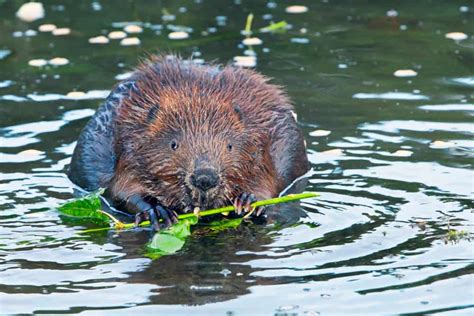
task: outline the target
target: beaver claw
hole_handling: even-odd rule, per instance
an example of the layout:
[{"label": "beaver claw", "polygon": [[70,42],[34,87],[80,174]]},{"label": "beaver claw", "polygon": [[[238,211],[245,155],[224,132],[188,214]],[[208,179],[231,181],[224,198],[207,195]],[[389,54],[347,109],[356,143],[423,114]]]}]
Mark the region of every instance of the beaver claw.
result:
[{"label": "beaver claw", "polygon": [[135,217],[135,225],[137,226],[144,221],[149,220],[153,229],[158,231],[160,228],[160,219],[163,219],[163,227],[168,227],[177,222],[178,218],[176,213],[164,207],[159,204],[153,204],[153,205],[146,201],[141,197],[134,196],[129,199],[128,203],[133,205],[135,210],[138,211]]},{"label": "beaver claw", "polygon": [[244,191],[239,197],[235,198],[233,204],[236,209],[236,213],[237,215],[241,215],[242,211],[246,213],[252,213],[252,215],[259,216],[263,213],[264,209],[264,207],[262,206],[255,208],[250,205],[258,200],[254,194],[245,193]]}]

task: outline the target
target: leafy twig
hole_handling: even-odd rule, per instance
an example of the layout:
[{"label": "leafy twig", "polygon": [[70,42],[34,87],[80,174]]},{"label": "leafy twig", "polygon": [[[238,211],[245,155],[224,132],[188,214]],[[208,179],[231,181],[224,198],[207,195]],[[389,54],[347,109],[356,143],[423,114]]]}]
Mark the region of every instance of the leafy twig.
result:
[{"label": "leafy twig", "polygon": [[[310,192],[305,193],[297,194],[291,194],[281,197],[258,201],[251,204],[252,207],[255,208],[260,206],[264,206],[277,204],[300,200],[319,196],[318,194]],[[134,223],[124,223],[117,220],[112,226],[85,230],[80,233],[86,233],[109,230],[114,229],[128,229],[136,227]],[[225,213],[228,212],[235,211],[235,206],[228,206],[226,207],[218,208],[199,212],[198,217]],[[178,219],[181,220],[196,217],[196,214],[192,213],[178,215]],[[138,226],[143,227],[150,226],[151,223],[148,221],[144,221]]]}]

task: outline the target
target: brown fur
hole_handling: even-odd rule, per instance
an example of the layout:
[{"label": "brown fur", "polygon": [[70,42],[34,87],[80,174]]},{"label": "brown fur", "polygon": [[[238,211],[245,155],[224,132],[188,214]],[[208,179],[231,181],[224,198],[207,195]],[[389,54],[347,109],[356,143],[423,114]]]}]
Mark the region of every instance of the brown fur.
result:
[{"label": "brown fur", "polygon": [[[142,64],[134,74],[135,87],[122,102],[117,112],[115,147],[118,159],[116,170],[110,186],[113,195],[125,200],[135,194],[154,197],[165,206],[177,210],[188,210],[195,206],[206,208],[228,205],[243,192],[254,193],[258,199],[274,197],[286,184],[280,179],[270,154],[273,130],[283,113],[287,114],[293,109],[288,99],[279,87],[268,83],[268,79],[253,71],[227,66],[217,70],[216,66],[198,66],[175,59],[167,59],[163,57],[154,57]],[[204,163],[217,170],[221,183],[203,196],[196,190],[192,190],[189,177],[193,172],[196,162],[201,157],[207,157]],[[174,151],[169,147],[174,139],[180,146]],[[232,150],[228,151],[228,144],[232,144]]]}]

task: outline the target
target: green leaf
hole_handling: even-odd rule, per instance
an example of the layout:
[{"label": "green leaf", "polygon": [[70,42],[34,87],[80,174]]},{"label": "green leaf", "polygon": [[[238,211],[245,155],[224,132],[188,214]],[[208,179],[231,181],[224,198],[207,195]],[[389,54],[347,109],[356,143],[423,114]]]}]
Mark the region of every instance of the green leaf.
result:
[{"label": "green leaf", "polygon": [[147,246],[147,252],[145,255],[153,259],[156,259],[164,255],[169,255],[175,253],[181,249],[185,245],[185,240],[173,235],[168,234],[164,233],[156,233],[151,240]]},{"label": "green leaf", "polygon": [[74,200],[67,202],[59,207],[58,210],[64,215],[70,218],[82,220],[86,219],[90,219],[99,224],[103,226],[107,226],[110,221],[109,217],[101,211],[101,205],[99,197],[99,193],[93,193],[82,198]]},{"label": "green leaf", "polygon": [[185,238],[191,234],[191,225],[197,224],[198,220],[196,217],[191,217],[186,219],[181,220],[177,223],[166,229],[158,232],[154,235],[151,241],[146,245],[147,251],[146,256],[155,259],[160,257],[164,255],[169,255],[177,252],[184,246],[185,242]]},{"label": "green leaf", "polygon": [[213,232],[216,232],[228,229],[234,229],[238,227],[241,223],[243,219],[241,218],[235,218],[233,219],[224,219],[212,222],[202,226],[205,228]]}]

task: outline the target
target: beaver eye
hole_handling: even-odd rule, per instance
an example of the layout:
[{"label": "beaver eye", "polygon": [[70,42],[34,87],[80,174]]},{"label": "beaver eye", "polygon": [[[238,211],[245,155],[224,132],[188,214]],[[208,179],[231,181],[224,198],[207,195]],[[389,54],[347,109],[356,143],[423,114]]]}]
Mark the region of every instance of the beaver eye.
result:
[{"label": "beaver eye", "polygon": [[177,150],[179,146],[176,140],[172,140],[170,143],[170,147],[173,151]]},{"label": "beaver eye", "polygon": [[233,148],[233,145],[232,144],[228,144],[227,147],[228,151],[231,152]]}]

